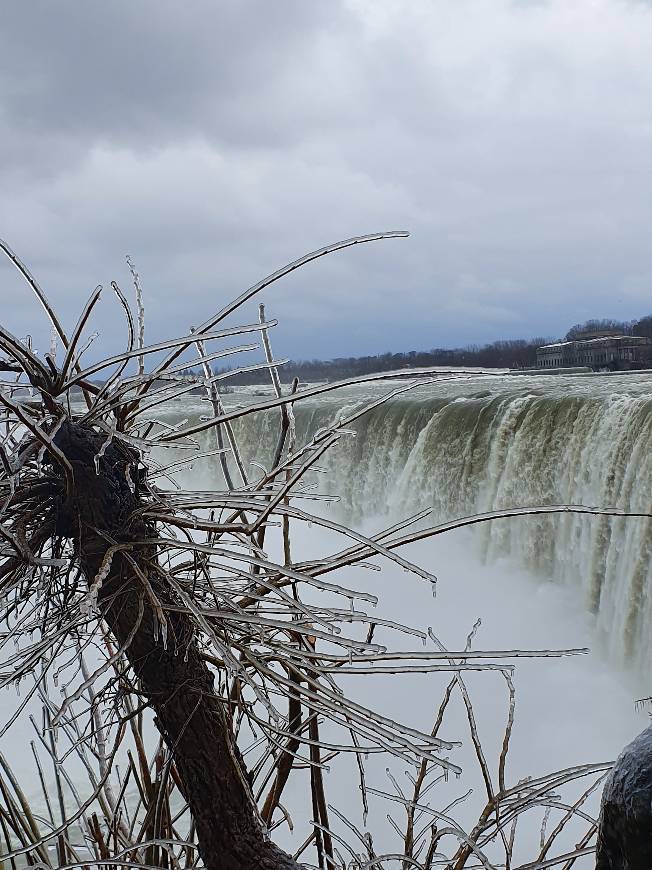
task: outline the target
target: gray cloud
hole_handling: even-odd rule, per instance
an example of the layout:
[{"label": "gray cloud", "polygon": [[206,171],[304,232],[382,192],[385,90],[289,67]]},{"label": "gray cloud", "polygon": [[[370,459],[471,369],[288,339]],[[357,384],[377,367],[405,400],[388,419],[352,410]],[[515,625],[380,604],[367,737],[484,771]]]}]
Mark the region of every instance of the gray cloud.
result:
[{"label": "gray cloud", "polygon": [[[518,335],[559,334],[572,322],[591,316],[636,316],[652,310],[648,234],[652,209],[652,8],[634,0],[550,0],[541,3],[504,0],[372,0],[248,2],[51,2],[8,5],[0,40],[0,233],[26,258],[71,323],[93,285],[112,279],[128,284],[123,255],[133,254],[146,286],[152,339],[198,322],[243,287],[308,249],[350,234],[407,226],[413,238],[355,249],[314,264],[267,292],[268,312],[282,320],[275,340],[278,352],[296,356],[327,356],[465,343]],[[0,298],[14,332],[35,331],[36,308],[4,265],[0,271]],[[106,296],[101,325],[110,342],[120,342],[120,315]]]}]

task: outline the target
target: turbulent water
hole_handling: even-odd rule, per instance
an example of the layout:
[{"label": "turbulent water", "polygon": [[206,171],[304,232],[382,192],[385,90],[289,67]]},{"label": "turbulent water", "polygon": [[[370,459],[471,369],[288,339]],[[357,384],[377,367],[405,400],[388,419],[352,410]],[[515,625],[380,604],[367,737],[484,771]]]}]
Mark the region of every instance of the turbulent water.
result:
[{"label": "turbulent water", "polygon": [[[613,507],[641,513],[652,510],[652,375],[643,374],[614,376],[479,376],[428,384],[375,408],[353,424],[355,436],[348,436],[320,462],[327,473],[318,477],[319,491],[338,494],[337,510],[356,525],[372,514],[396,518],[431,506],[435,522],[486,511],[523,506],[562,504]],[[575,514],[500,520],[485,524],[473,534],[473,545],[486,562],[505,556],[538,576],[579,589],[586,607],[596,615],[597,628],[613,659],[640,671],[652,652],[652,527],[648,519],[584,516]],[[299,444],[321,428],[381,395],[381,388],[353,388],[302,401],[295,406]],[[247,459],[268,462],[277,430],[278,410],[249,416],[236,427]]]},{"label": "turbulent water", "polygon": [[[652,527],[647,519],[561,515],[500,520],[415,544],[406,555],[439,574],[438,597],[433,599],[429,587],[390,564],[382,574],[354,566],[343,579],[348,586],[380,594],[378,616],[433,630],[450,649],[459,649],[476,618],[483,617],[477,646],[487,649],[593,647],[593,654],[562,659],[520,660],[516,675],[517,713],[508,766],[509,782],[552,769],[611,758],[646,724],[646,715],[635,710],[634,698],[650,694],[648,661],[651,650]],[[652,377],[642,374],[625,376],[476,376],[427,384],[378,406],[355,422],[334,449],[319,460],[320,470],[309,477],[305,496],[334,493],[339,500],[329,506],[333,516],[363,530],[376,529],[428,507],[433,511],[428,524],[505,507],[568,503],[651,512]],[[351,696],[391,717],[428,731],[449,675],[356,678]],[[318,430],[374,401],[393,386],[356,387],[296,403],[297,444],[305,442]],[[445,724],[446,736],[465,741],[453,758],[465,769],[461,780],[442,783],[434,803],[443,807],[472,788],[475,793],[460,810],[462,822],[470,828],[482,805],[482,786],[466,734],[465,711],[453,704]],[[498,758],[506,714],[506,691],[500,673],[468,674],[477,722],[489,757]],[[278,432],[278,409],[238,420],[236,428],[252,481],[269,465]],[[346,817],[363,826],[357,788],[349,759],[333,766],[331,795]],[[32,735],[24,714],[0,741],[22,782],[36,782],[26,740]],[[306,559],[341,549],[341,538],[318,527],[293,532],[293,558]],[[305,782],[298,779],[289,784],[286,801],[298,826],[294,834],[279,830],[279,843],[294,851],[306,836]],[[530,813],[523,823],[514,860],[530,860],[537,851],[542,814]],[[208,405],[194,399],[170,404],[158,415],[175,424],[211,413]],[[223,482],[216,457],[210,472],[202,462],[183,474],[183,485],[220,489]],[[395,848],[386,819],[387,802],[371,799],[371,817],[375,843]],[[385,757],[367,762],[370,783],[386,789]],[[225,397],[231,407],[263,400],[244,391]],[[266,543],[272,558],[281,558],[277,530],[270,530]],[[11,711],[20,701],[5,691],[0,700]],[[560,850],[572,849],[578,837],[570,831]],[[583,808],[597,815],[598,791]],[[409,790],[400,763],[391,770]],[[576,866],[588,870],[593,862],[589,857]],[[307,507],[326,512],[323,502]]]},{"label": "turbulent water", "polygon": [[[425,628],[430,624],[450,648],[459,647],[477,617],[482,617],[481,642],[488,648],[589,646],[593,654],[564,660],[520,661],[516,677],[518,708],[509,766],[513,781],[537,771],[614,757],[647,722],[644,714],[635,710],[634,698],[650,694],[648,664],[652,646],[652,527],[648,519],[563,514],[498,520],[420,543],[405,554],[439,574],[438,597],[390,565],[382,575],[357,569],[346,575],[346,584],[381,594],[382,616]],[[320,472],[309,475],[305,496],[332,494],[339,500],[329,506],[332,516],[366,532],[431,507],[430,524],[503,508],[560,504],[612,507],[649,513],[652,509],[652,376],[641,374],[611,376],[476,376],[430,383],[391,399],[355,421],[336,447],[319,460]],[[356,697],[388,715],[428,730],[437,688],[425,680],[402,678],[391,683],[369,677],[356,683]],[[295,405],[298,445],[338,419],[344,419],[397,385],[355,387],[303,400]],[[252,480],[270,463],[278,432],[279,410],[275,409],[236,420],[236,430]],[[483,675],[468,677],[483,736],[490,742],[502,733],[505,711],[501,687]],[[341,541],[323,543],[321,529],[302,529],[294,534],[293,555],[307,559],[340,549]],[[350,768],[332,772],[337,804],[360,823]],[[524,827],[516,855],[530,861],[541,820],[535,812]],[[466,773],[454,788],[482,791],[467,744],[458,758]],[[169,410],[173,422],[211,412],[195,401]],[[196,487],[221,485],[217,459],[211,476],[197,466]],[[371,809],[382,822],[374,835],[381,841],[388,835],[384,803]],[[230,407],[265,400],[247,393],[226,396]],[[448,725],[451,734],[464,734],[464,714],[458,710]],[[302,792],[287,795],[301,817]],[[598,815],[598,792],[586,804],[587,812]],[[308,503],[307,507],[323,513],[327,506]],[[468,823],[478,807],[471,801]],[[576,864],[588,870],[593,860]],[[382,782],[382,769],[372,775]]]}]

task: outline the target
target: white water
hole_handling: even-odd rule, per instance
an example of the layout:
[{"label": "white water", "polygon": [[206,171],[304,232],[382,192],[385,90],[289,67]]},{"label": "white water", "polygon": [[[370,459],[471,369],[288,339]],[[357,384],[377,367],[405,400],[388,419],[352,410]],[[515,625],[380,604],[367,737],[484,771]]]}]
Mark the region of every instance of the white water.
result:
[{"label": "white water", "polygon": [[[484,620],[476,646],[487,648],[590,646],[590,657],[520,662],[516,677],[518,702],[508,781],[581,762],[609,760],[648,723],[646,714],[635,711],[635,699],[652,691],[647,681],[652,643],[652,527],[648,519],[615,519],[566,515],[505,520],[415,545],[408,555],[440,576],[437,599],[407,575],[389,568],[382,576],[356,570],[341,579],[348,585],[365,585],[381,595],[381,615],[425,628],[430,625],[449,647],[460,648],[477,616]],[[433,523],[482,511],[541,504],[580,504],[651,512],[652,378],[644,374],[615,377],[502,377],[429,385],[380,407],[354,424],[358,436],[346,439],[321,463],[328,473],[319,477],[319,491],[336,493],[342,500],[330,510],[358,528],[380,528],[392,520],[431,506]],[[445,681],[443,677],[366,677],[355,685],[356,698],[428,730]],[[495,760],[506,713],[504,683],[499,675],[481,674],[468,677],[489,757]],[[377,386],[310,400],[295,406],[299,440],[379,395]],[[245,420],[238,430],[248,459],[267,461],[277,426],[276,411]],[[460,782],[449,782],[432,802],[441,807],[473,785],[476,792],[460,815],[471,823],[483,792],[468,744],[457,757],[467,771]],[[360,825],[355,772],[350,763],[334,767],[337,802]],[[314,558],[320,548],[330,551],[321,532],[303,528],[293,535],[299,557]],[[396,846],[384,816],[389,810],[400,826],[401,808],[376,800],[375,841]],[[533,860],[541,817],[534,815],[523,827],[515,859]],[[466,730],[460,705],[452,710],[447,735],[459,736]],[[370,764],[378,787],[389,785],[382,766]],[[300,782],[295,788],[296,818],[305,818]],[[585,807],[597,814],[599,792]],[[393,774],[408,788],[405,775],[393,765]],[[304,827],[287,844],[302,842]],[[571,850],[574,842],[571,834],[564,844]],[[593,866],[589,858],[577,867]]]},{"label": "white water", "polygon": [[[438,597],[416,579],[390,566],[382,574],[350,568],[341,581],[380,595],[377,615],[425,629],[430,625],[449,649],[461,649],[477,617],[483,620],[473,647],[480,649],[593,647],[590,655],[559,659],[519,660],[514,678],[517,694],[516,718],[507,768],[507,787],[522,778],[581,763],[611,760],[647,723],[647,715],[635,711],[634,700],[642,690],[636,678],[609,662],[596,640],[595,623],[572,588],[541,581],[503,559],[487,565],[469,554],[469,533],[459,530],[446,537],[412,545],[405,555],[438,573]],[[450,675],[353,676],[338,683],[358,700],[414,727],[429,731]],[[484,803],[484,790],[469,738],[464,709],[458,697],[446,717],[440,736],[465,742],[449,756],[465,770],[460,780],[453,777],[429,794],[430,804],[441,809],[471,788],[474,792],[456,814],[470,829]],[[507,689],[499,673],[465,674],[494,783],[507,710]],[[335,762],[329,784],[331,800],[361,829],[363,825],[355,764],[350,758]],[[401,807],[380,798],[371,798],[369,824],[377,847],[400,850],[399,842],[385,817],[389,812],[400,827],[405,819]],[[537,810],[522,819],[514,856],[516,863],[535,859],[543,813]],[[335,549],[334,541],[320,530],[300,528],[293,535],[293,552],[299,559]],[[287,801],[298,829],[294,835],[282,835],[287,848],[297,847],[307,833],[304,783],[297,779]],[[386,760],[367,761],[368,784],[384,791],[393,789],[385,772]],[[572,847],[587,826],[572,827],[554,850],[556,854]],[[402,764],[393,761],[389,769],[408,794],[411,786]],[[598,815],[600,789],[585,806],[587,812]],[[561,794],[576,799],[589,782],[582,782]],[[578,860],[577,867],[586,870],[594,865],[590,858]],[[366,531],[382,526],[368,522]]]},{"label": "white water", "polygon": [[[581,598],[572,588],[542,581],[503,559],[486,565],[469,551],[470,533],[461,530],[442,538],[411,545],[405,555],[438,573],[438,596],[412,576],[389,565],[382,574],[351,567],[340,579],[346,584],[373,592],[381,598],[373,614],[425,629],[430,625],[449,649],[461,649],[476,618],[483,618],[474,646],[479,649],[593,647],[591,655],[560,659],[520,660],[514,677],[517,693],[516,720],[507,770],[508,787],[525,776],[534,776],[574,764],[611,760],[647,724],[647,715],[635,711],[634,700],[646,691],[635,678],[609,661],[596,638],[594,618],[583,609]],[[354,676],[337,681],[357,701],[428,732],[450,675]],[[456,814],[470,829],[484,802],[483,787],[469,742],[464,710],[458,699],[452,703],[440,733],[442,737],[465,742],[449,756],[465,770],[460,780],[452,777],[429,793],[430,804],[441,809],[473,787],[473,793]],[[488,672],[464,675],[474,703],[479,730],[495,782],[499,745],[505,724],[507,692],[501,675]],[[348,757],[336,760],[326,780],[329,799],[362,830],[356,762]],[[27,742],[35,736],[24,715],[0,742],[0,750],[9,758],[26,791],[42,805]],[[284,827],[274,834],[279,843],[294,851],[309,832],[310,807],[306,804],[307,773],[300,773],[290,781],[284,801],[291,813],[296,829],[291,835]],[[399,806],[371,796],[368,825],[378,849],[400,849],[398,841],[385,817],[388,812],[400,826],[405,818]],[[317,528],[304,526],[293,529],[293,557],[300,559],[339,549],[342,540]],[[529,861],[536,855],[543,812],[538,810],[522,820],[516,842],[515,861]],[[392,789],[385,771],[387,760],[370,758],[366,761],[368,785],[383,790]],[[585,827],[571,827],[555,853],[572,847]],[[390,770],[404,790],[411,788],[402,764],[391,761]],[[4,717],[13,709],[17,699],[8,691],[0,696]],[[585,806],[587,813],[598,814],[599,792]],[[589,782],[561,793],[574,800]],[[589,870],[593,865],[590,858],[578,860],[578,870]],[[269,535],[268,548],[273,555],[281,548]],[[89,790],[80,770],[78,779],[82,795]],[[365,531],[381,528],[380,520],[365,523]],[[347,834],[334,819],[334,829]],[[414,641],[405,641],[406,648],[415,648]],[[77,766],[71,758],[73,777]]]},{"label": "white water", "polygon": [[[652,691],[645,681],[651,648],[650,527],[649,521],[567,517],[510,520],[492,524],[475,533],[460,532],[412,546],[406,554],[439,575],[437,599],[414,578],[389,566],[382,575],[351,568],[341,581],[380,593],[379,615],[425,628],[430,625],[449,648],[460,648],[477,617],[484,619],[475,647],[488,648],[590,646],[591,656],[520,663],[516,675],[517,715],[507,782],[572,764],[611,759],[648,722],[645,714],[635,712],[634,699]],[[319,477],[320,490],[340,494],[342,503],[332,508],[359,528],[379,528],[391,518],[432,506],[435,521],[498,507],[563,502],[650,510],[652,415],[652,387],[644,375],[618,378],[499,378],[429,386],[372,412],[356,424],[357,433],[323,462],[329,473]],[[446,682],[445,676],[360,677],[351,689],[357,699],[427,731]],[[505,718],[505,684],[499,674],[471,674],[468,679],[489,758],[495,760]],[[296,406],[300,438],[380,392],[366,389]],[[468,744],[451,758],[465,767],[464,778],[443,784],[431,803],[441,807],[473,785],[475,793],[459,814],[471,821],[481,802],[481,788]],[[335,803],[360,826],[356,773],[351,761],[335,764],[332,775]],[[266,460],[277,418],[270,412],[240,427],[248,457]],[[311,557],[341,545],[320,531],[303,527],[293,532],[294,557]],[[29,736],[23,719],[0,742],[0,748],[27,775]],[[377,845],[397,846],[384,815],[389,811],[400,825],[401,808],[371,798],[371,816]],[[308,815],[300,776],[287,798],[298,830],[293,835],[281,834],[291,849],[303,841]],[[524,825],[516,860],[533,858],[541,814]],[[460,704],[452,707],[441,736],[457,738],[466,733]],[[369,763],[369,783],[386,789],[384,764]],[[197,403],[168,411],[177,417],[207,412]],[[218,470],[208,481],[203,470],[195,485],[219,486]],[[391,767],[401,785],[408,785],[400,765]],[[16,702],[7,692],[1,702],[11,706]],[[597,796],[586,809],[597,812]]]},{"label": "white water", "polygon": [[[555,504],[610,507],[648,513],[652,511],[652,375],[645,373],[619,376],[474,378],[424,387],[375,409],[353,425],[358,433],[330,453],[325,463],[330,473],[320,487],[341,497],[338,509],[347,521],[359,524],[374,513],[397,519],[431,506],[435,522],[502,508]],[[496,521],[481,527],[472,538],[477,558],[490,563],[503,556],[538,577],[574,588],[584,608],[595,614],[598,633],[612,660],[645,675],[652,656],[652,524],[648,519],[556,515]],[[355,389],[295,406],[300,439],[379,393],[378,386],[374,391]],[[271,412],[241,426],[248,458],[265,458],[277,420]]]}]

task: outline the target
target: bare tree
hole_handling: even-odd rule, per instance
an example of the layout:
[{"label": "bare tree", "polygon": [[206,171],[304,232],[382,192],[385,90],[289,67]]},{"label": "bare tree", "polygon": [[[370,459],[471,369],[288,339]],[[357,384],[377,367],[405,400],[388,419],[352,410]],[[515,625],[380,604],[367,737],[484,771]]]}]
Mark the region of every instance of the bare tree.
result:
[{"label": "bare tree", "polygon": [[[323,454],[339,442],[363,413],[428,379],[460,376],[426,369],[376,374],[342,383],[403,378],[393,390],[299,442],[292,409],[296,403],[342,385],[282,389],[263,307],[256,322],[226,327],[224,321],[264,288],[314,259],[349,246],[407,234],[394,232],[348,239],[306,255],[257,283],[194,330],[163,343],[145,346],[143,300],[138,276],[129,260],[137,292],[137,316],[117,283],[111,289],[125,315],[127,346],[123,352],[84,366],[87,329],[103,288],[95,289],[69,336],[36,280],[6,244],[0,245],[47,313],[53,332],[52,348],[43,357],[0,325],[3,380],[0,392],[0,531],[1,685],[30,686],[0,734],[36,705],[32,750],[44,811],[38,812],[6,759],[0,755],[0,866],[85,867],[204,867],[216,870],[295,868],[302,859],[322,868],[510,867],[519,817],[540,807],[545,821],[528,867],[571,866],[577,856],[593,852],[596,823],[582,808],[609,764],[582,765],[509,785],[505,771],[516,701],[511,675],[517,657],[572,655],[585,650],[474,650],[474,631],[460,650],[446,650],[436,637],[367,613],[374,596],[346,585],[341,576],[349,565],[385,560],[434,586],[433,574],[400,554],[404,545],[463,526],[529,513],[576,512],[624,515],[620,511],[576,506],[521,508],[424,527],[427,511],[369,537],[301,506],[312,492],[306,483]],[[393,720],[342,691],[337,675],[451,673],[429,733]],[[487,798],[470,830],[456,820],[455,808],[432,803],[440,777],[459,770],[449,756],[456,740],[439,735],[452,697],[461,697]],[[400,809],[404,822],[388,817],[400,844],[397,852],[376,851],[373,838],[328,801],[326,769],[336,756],[352,757],[365,816],[371,794]],[[496,670],[505,677],[506,724],[499,759],[487,760],[464,675],[468,670]],[[213,362],[262,347],[263,361],[240,365],[231,372],[267,369],[275,396],[244,407],[225,408],[220,392],[231,373],[214,373]],[[245,464],[232,421],[275,408],[279,418],[276,447],[268,468]],[[275,830],[295,824],[283,798],[293,776],[304,776],[310,833],[293,856],[275,845]],[[293,559],[290,530],[311,523],[341,535],[346,547],[307,562]],[[211,410],[205,418],[173,425],[155,415],[160,408],[200,386]],[[225,486],[200,492],[181,488],[175,479],[188,463],[210,463],[218,459]],[[409,769],[409,791],[390,775],[388,785],[369,784],[364,765],[369,753],[397,759]],[[403,651],[374,640],[380,631],[427,641],[422,649]],[[561,854],[555,848],[569,825],[584,826],[576,848]],[[273,559],[265,550],[266,532],[278,526],[283,540],[283,558]],[[572,802],[561,796],[562,786],[589,779]]]}]

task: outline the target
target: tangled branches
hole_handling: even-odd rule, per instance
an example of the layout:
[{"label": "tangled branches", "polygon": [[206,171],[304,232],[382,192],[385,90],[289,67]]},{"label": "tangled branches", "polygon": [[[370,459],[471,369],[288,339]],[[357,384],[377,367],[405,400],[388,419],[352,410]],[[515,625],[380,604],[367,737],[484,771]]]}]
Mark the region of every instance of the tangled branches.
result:
[{"label": "tangled branches", "polygon": [[[36,741],[31,744],[42,798],[24,792],[8,761],[0,755],[0,830],[5,862],[22,861],[43,867],[295,868],[300,860],[324,868],[511,867],[519,818],[537,807],[544,808],[544,824],[529,867],[571,866],[577,856],[591,852],[596,823],[581,809],[609,765],[584,765],[508,785],[506,765],[514,714],[513,660],[519,656],[576,655],[584,650],[474,650],[472,632],[462,650],[446,650],[436,636],[371,614],[377,596],[346,585],[345,568],[381,559],[434,586],[433,574],[400,554],[404,545],[458,526],[531,512],[619,513],[578,506],[550,506],[466,518],[426,528],[427,511],[369,537],[298,505],[321,457],[344,437],[362,413],[427,379],[460,376],[432,371],[385,373],[364,380],[400,378],[395,389],[298,441],[292,406],[341,385],[282,389],[268,334],[275,324],[260,307],[258,321],[228,328],[223,323],[261,290],[312,260],[348,246],[407,234],[389,233],[349,239],[314,252],[271,274],[185,336],[146,346],[143,299],[138,276],[129,260],[137,295],[137,315],[116,283],[111,287],[126,320],[127,346],[122,353],[82,366],[91,341],[83,341],[103,288],[94,290],[69,337],[34,277],[6,245],[1,247],[43,306],[57,341],[44,357],[0,326],[1,369],[9,375],[0,389],[0,513],[1,687],[30,685],[0,734],[31,713]],[[432,673],[450,674],[432,729],[423,731],[395,720],[343,690],[342,679],[373,673]],[[475,823],[467,828],[456,817],[455,806],[433,800],[450,774],[460,773],[453,754],[460,738],[445,735],[445,715],[454,695],[461,698],[487,799]],[[329,801],[327,770],[340,757],[352,759],[365,820],[371,797],[400,808],[403,826],[387,815],[397,849],[376,848],[372,835]],[[506,723],[496,770],[484,751],[464,673],[494,670],[505,676]],[[233,420],[278,408],[277,444],[267,467],[248,465],[239,448]],[[224,385],[231,373],[262,368],[269,372],[274,398],[234,407],[224,406]],[[307,561],[293,558],[290,530],[313,524],[345,539],[345,548]],[[199,388],[205,391],[209,415],[171,424],[156,412]],[[274,843],[296,824],[285,798],[293,788],[304,795],[305,840],[291,855]],[[209,469],[218,461],[223,485],[183,490],[177,480],[189,462]],[[393,758],[407,769],[409,790],[390,773],[387,787],[368,777],[368,758]],[[260,349],[264,359],[220,373],[214,362]],[[585,827],[577,846],[560,855],[556,845],[577,821]],[[559,790],[587,777],[590,785],[570,802]],[[423,648],[403,649],[392,637],[417,639]],[[268,553],[270,537],[280,539],[278,559]],[[62,344],[61,362],[52,350]]]}]

